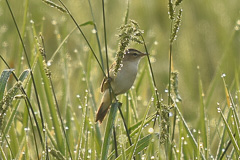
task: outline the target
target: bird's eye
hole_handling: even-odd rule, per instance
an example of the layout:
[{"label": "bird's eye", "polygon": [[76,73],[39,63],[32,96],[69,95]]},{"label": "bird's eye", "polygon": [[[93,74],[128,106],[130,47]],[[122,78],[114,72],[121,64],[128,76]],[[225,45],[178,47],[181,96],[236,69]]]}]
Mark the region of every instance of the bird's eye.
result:
[{"label": "bird's eye", "polygon": [[137,53],[133,53],[134,57],[135,56],[139,55]]}]

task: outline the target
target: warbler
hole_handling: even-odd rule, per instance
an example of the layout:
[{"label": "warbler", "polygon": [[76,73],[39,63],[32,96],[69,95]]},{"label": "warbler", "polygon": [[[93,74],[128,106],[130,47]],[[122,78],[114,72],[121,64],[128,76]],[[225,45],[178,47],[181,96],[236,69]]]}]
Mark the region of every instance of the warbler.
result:
[{"label": "warbler", "polygon": [[[122,65],[119,71],[115,74],[114,75],[114,70],[116,65],[116,61],[114,61],[109,70],[109,77],[103,79],[102,83],[101,84],[101,91],[103,94],[100,105],[97,111],[96,116],[96,123],[98,120],[101,124],[105,117],[109,109],[111,104],[114,99],[114,95],[116,96],[127,92],[133,85],[134,81],[135,81],[138,70],[138,65],[142,57],[146,56],[148,54],[139,51],[135,49],[127,49],[124,54],[124,56],[122,60]],[[110,94],[110,90],[112,90],[111,95]]]}]

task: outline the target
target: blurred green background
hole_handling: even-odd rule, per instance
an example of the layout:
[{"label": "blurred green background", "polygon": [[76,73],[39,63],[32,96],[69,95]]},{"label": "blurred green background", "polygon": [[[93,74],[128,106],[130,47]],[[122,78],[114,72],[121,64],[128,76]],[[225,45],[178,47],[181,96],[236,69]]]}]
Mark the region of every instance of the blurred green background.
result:
[{"label": "blurred green background", "polygon": [[[225,72],[227,84],[231,85],[233,81],[235,72],[239,72],[240,50],[240,38],[239,33],[240,17],[239,0],[233,0],[229,1],[217,0],[188,1],[184,0],[181,6],[183,10],[183,17],[177,39],[174,43],[173,48],[173,59],[174,69],[179,71],[179,91],[182,98],[182,111],[186,120],[194,127],[198,114],[199,102],[198,79],[198,72],[200,72],[203,83],[203,90],[207,94],[215,78],[217,81],[214,86],[213,95],[209,101],[207,108],[208,118],[213,119],[215,114],[217,114],[216,103],[222,103],[225,101],[224,88],[221,79],[221,74]],[[100,69],[90,53],[88,46],[77,29],[69,38],[55,58],[50,68],[54,82],[55,89],[61,107],[71,102],[77,113],[79,103],[77,97],[78,94],[83,101],[87,87],[85,79],[85,74],[91,66],[90,73],[87,73],[92,82],[96,102],[99,103],[101,95],[98,90],[103,76]],[[170,21],[168,17],[168,1],[146,0],[131,0],[129,18],[137,21],[144,32],[144,36],[151,58],[158,89],[165,102],[167,101],[165,90],[168,83],[169,45],[170,27]],[[75,26],[67,14],[62,13],[40,1],[29,1],[26,25],[26,30],[24,34],[24,41],[29,55],[32,59],[37,49],[33,42],[34,40],[32,24],[35,26],[37,34],[42,33],[44,40],[47,57],[49,60],[57,48],[62,40]],[[12,67],[16,69],[16,73],[19,75],[23,69],[27,69],[26,60],[23,55],[19,39],[8,9],[4,0],[0,0],[0,53]],[[106,17],[108,48],[111,63],[114,59],[118,44],[118,28],[123,24],[123,20],[127,9],[127,1],[119,0],[110,1],[106,0]],[[91,12],[87,0],[72,0],[70,1],[64,1],[78,23],[81,24],[92,20]],[[104,42],[101,1],[92,1],[93,11],[100,38],[101,48],[104,54]],[[148,77],[145,76],[138,93],[141,100],[138,108],[140,113],[144,112],[145,102],[148,102],[152,94],[150,90]],[[11,0],[9,1],[21,31],[23,31],[25,5],[25,1],[15,1]],[[93,48],[99,57],[99,55],[97,43],[92,25],[82,27],[82,28]],[[146,71],[143,67],[146,62],[146,59],[141,62],[140,72]],[[139,45],[132,44],[132,46],[140,50],[144,51],[144,47]],[[0,61],[0,71],[7,67]],[[65,85],[63,79],[67,77],[69,82]],[[69,98],[63,95],[67,91]],[[89,58],[93,58],[89,65]],[[35,73],[37,79],[39,73]]]}]

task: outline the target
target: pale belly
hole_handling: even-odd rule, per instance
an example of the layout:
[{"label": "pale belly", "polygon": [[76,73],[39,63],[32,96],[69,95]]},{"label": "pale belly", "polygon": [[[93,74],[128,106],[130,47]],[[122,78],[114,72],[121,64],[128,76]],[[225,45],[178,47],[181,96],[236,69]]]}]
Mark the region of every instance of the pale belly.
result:
[{"label": "pale belly", "polygon": [[129,67],[127,68],[131,68],[127,70],[123,68],[126,68],[124,67],[123,66],[122,70],[120,70],[117,74],[117,75],[112,84],[112,88],[113,88],[115,94],[117,95],[122,94],[128,91],[132,86],[136,78],[137,72],[137,67]]}]

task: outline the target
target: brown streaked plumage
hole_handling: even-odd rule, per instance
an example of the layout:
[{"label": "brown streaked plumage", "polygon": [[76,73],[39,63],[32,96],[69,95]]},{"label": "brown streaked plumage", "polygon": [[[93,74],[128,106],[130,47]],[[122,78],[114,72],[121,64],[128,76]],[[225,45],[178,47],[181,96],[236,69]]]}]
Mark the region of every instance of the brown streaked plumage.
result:
[{"label": "brown streaked plumage", "polygon": [[[111,104],[114,97],[113,93],[117,96],[126,92],[131,88],[135,80],[137,73],[138,68],[138,64],[141,58],[142,57],[146,55],[146,54],[139,51],[135,49],[129,49],[124,53],[124,57],[122,61],[122,68],[118,71],[117,75],[114,75],[114,69],[116,62],[113,63],[110,68],[109,73],[109,78],[104,78],[101,85],[101,91],[103,94],[101,102],[96,115],[96,123],[98,120],[101,124],[104,119],[109,109]],[[111,85],[111,87],[113,91],[114,92],[110,95],[109,90],[109,86],[110,88],[109,82]]]}]

